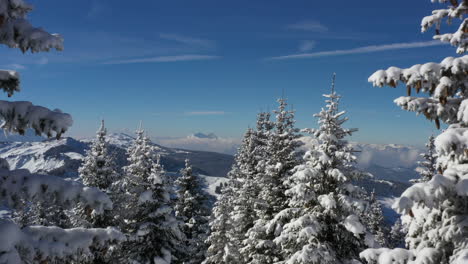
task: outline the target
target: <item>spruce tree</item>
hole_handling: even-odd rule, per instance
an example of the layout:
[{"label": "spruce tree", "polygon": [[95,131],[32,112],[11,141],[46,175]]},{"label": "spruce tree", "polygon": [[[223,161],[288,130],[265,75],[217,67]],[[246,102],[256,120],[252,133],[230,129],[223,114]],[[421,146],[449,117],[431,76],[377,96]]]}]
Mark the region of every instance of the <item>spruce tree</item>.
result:
[{"label": "spruce tree", "polygon": [[[440,128],[442,122],[449,126],[434,140],[437,157],[438,172],[430,180],[417,183],[408,188],[395,203],[392,207],[402,214],[403,223],[408,229],[406,240],[407,249],[369,249],[361,253],[362,258],[371,263],[387,263],[387,259],[393,259],[399,263],[425,263],[429,264],[466,263],[468,258],[468,229],[466,228],[468,220],[468,188],[467,169],[468,157],[467,153],[468,109],[467,83],[468,55],[458,57],[447,57],[439,63],[418,64],[406,69],[391,67],[386,70],[380,70],[369,76],[369,81],[375,86],[386,86],[396,87],[401,83],[405,84],[407,95],[397,98],[394,102],[405,110],[412,111],[422,115],[434,122],[436,127]],[[434,10],[431,15],[423,18],[421,24],[423,32],[434,26],[437,30],[434,38],[455,45],[459,54],[465,53],[468,46],[467,36],[468,20],[464,19],[468,5],[467,1],[450,0],[452,1],[439,0],[444,8]],[[450,23],[462,19],[456,32],[441,34],[441,26],[444,20]],[[412,92],[423,92],[426,96],[411,96]]]},{"label": "spruce tree", "polygon": [[384,218],[382,211],[382,208],[380,204],[375,195],[375,191],[372,191],[370,196],[367,198],[368,206],[367,210],[363,214],[361,218],[363,222],[367,227],[369,232],[374,235],[376,241],[379,247],[384,247],[388,246],[390,242],[388,238],[389,232],[386,224]]},{"label": "spruce tree", "polygon": [[393,248],[404,248],[405,246],[405,237],[408,230],[406,230],[406,229],[402,223],[401,218],[398,218],[397,220],[392,227],[390,233],[390,247]]},{"label": "spruce tree", "polygon": [[426,146],[426,152],[421,154],[423,161],[419,161],[418,163],[419,167],[415,170],[419,173],[421,177],[418,179],[412,180],[412,182],[426,182],[432,179],[432,178],[436,173],[437,175],[437,155],[435,149],[435,139],[433,135],[431,135],[428,141],[425,146]]},{"label": "spruce tree", "polygon": [[231,184],[229,184],[222,188],[220,197],[216,202],[213,209],[210,224],[210,235],[206,241],[209,246],[206,253],[206,258],[203,264],[235,264],[240,263],[236,253],[232,254],[233,248],[230,242],[229,233],[233,228],[234,223],[232,221],[230,215],[232,196],[233,198],[232,188]]},{"label": "spruce tree", "polygon": [[83,183],[88,186],[96,187],[104,191],[109,190],[113,182],[118,180],[115,163],[112,156],[109,152],[109,145],[106,140],[107,130],[104,125],[104,120],[102,120],[99,128],[96,134],[96,139],[92,143],[90,149],[86,153],[86,155],[82,165],[79,169],[79,175]]},{"label": "spruce tree", "polygon": [[[109,152],[109,145],[106,139],[107,131],[104,125],[104,120],[101,120],[101,124],[96,133],[96,138],[92,143],[89,150],[87,150],[83,163],[78,170],[81,181],[88,186],[96,187],[108,194],[112,201],[117,200],[118,193],[115,189],[113,185],[119,179],[115,163],[112,156]],[[107,211],[101,215],[87,215],[83,207],[78,205],[71,213],[72,222],[75,227],[83,226],[92,227],[104,227],[116,225],[118,219],[117,208],[118,206],[111,211]]]},{"label": "spruce tree", "polygon": [[295,126],[294,111],[287,109],[287,104],[286,99],[282,98],[278,100],[279,105],[278,110],[274,111],[276,118],[275,122],[269,121],[267,115],[260,126],[263,129],[259,131],[265,135],[263,148],[260,148],[260,152],[264,155],[258,163],[256,167],[257,173],[256,187],[260,190],[254,204],[256,219],[253,226],[248,230],[246,240],[244,240],[244,246],[241,250],[246,262],[258,264],[267,263],[273,263],[281,260],[281,256],[280,252],[276,247],[273,241],[276,235],[274,227],[268,228],[267,223],[272,220],[275,215],[286,207],[287,201],[285,193],[286,189],[283,183],[290,175],[291,171],[298,162],[296,155],[296,150],[299,145],[298,136],[299,138],[298,130]]},{"label": "spruce tree", "polygon": [[348,119],[344,116],[345,112],[338,109],[340,97],[332,88],[332,93],[324,95],[326,99],[326,107],[319,113],[314,116],[318,118],[319,129],[307,129],[303,131],[311,133],[319,142],[304,154],[304,162],[294,168],[294,174],[284,182],[288,189],[285,193],[288,197],[288,207],[277,214],[267,227],[278,233],[278,237],[274,241],[283,253],[284,263],[293,264],[333,264],[348,263],[356,260],[361,249],[365,248],[365,241],[374,244],[372,237],[358,217],[365,208],[365,201],[361,200],[363,190],[351,184],[351,181],[361,178],[363,174],[354,167],[355,160],[354,151],[345,139],[357,129],[348,129],[341,127]]},{"label": "spruce tree", "polygon": [[[231,172],[231,182],[234,195],[232,201],[232,208],[231,217],[233,222],[236,223],[229,232],[229,236],[233,249],[231,252],[236,255],[236,257],[240,263],[243,263],[245,257],[241,253],[241,249],[246,238],[246,234],[250,228],[252,228],[256,219],[255,203],[260,192],[258,178],[258,165],[264,154],[262,152],[262,143],[258,137],[261,128],[257,126],[257,132],[249,128],[246,132],[242,143],[236,156],[235,163]],[[257,122],[263,122],[262,118],[263,114],[259,114]]]},{"label": "spruce tree", "polygon": [[180,223],[175,218],[173,210],[170,206],[170,197],[169,192],[168,179],[160,163],[160,156],[155,157],[154,149],[148,137],[144,136],[144,132],[141,128],[136,131],[137,136],[135,140],[128,150],[128,157],[129,165],[124,167],[123,184],[127,194],[122,214],[125,219],[123,229],[129,236],[129,240],[123,247],[124,251],[121,258],[139,263],[149,263],[153,264],[168,263],[176,263],[180,260],[182,247],[183,235],[179,228]]},{"label": "spruce tree", "polygon": [[204,260],[207,247],[205,243],[209,233],[209,228],[208,224],[209,218],[209,210],[207,206],[207,202],[208,198],[206,193],[202,189],[200,178],[196,175],[194,175],[188,159],[185,159],[185,168],[181,170],[181,176],[176,180],[177,188],[177,198],[175,206],[175,214],[184,224],[182,228],[186,238],[186,256],[184,263],[191,264],[199,264]]}]

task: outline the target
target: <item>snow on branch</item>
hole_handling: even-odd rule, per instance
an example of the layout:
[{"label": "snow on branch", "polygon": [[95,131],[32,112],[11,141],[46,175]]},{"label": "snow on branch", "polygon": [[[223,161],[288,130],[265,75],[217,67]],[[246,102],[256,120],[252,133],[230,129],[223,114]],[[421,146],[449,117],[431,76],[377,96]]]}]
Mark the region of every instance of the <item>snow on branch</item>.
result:
[{"label": "snow on branch", "polygon": [[19,85],[20,81],[19,80],[19,75],[16,71],[8,70],[0,70],[0,89],[3,89],[8,95],[8,97],[12,97],[13,93],[20,90]]},{"label": "snow on branch", "polygon": [[60,138],[62,134],[66,132],[73,122],[72,118],[68,113],[63,113],[59,110],[54,110],[52,111],[47,108],[40,106],[36,106],[27,101],[23,101],[11,102],[0,100],[0,119],[4,121],[0,126],[3,129],[8,132],[14,132],[23,135],[28,128],[33,128],[38,135],[44,134],[51,137],[55,131],[55,138]]},{"label": "snow on branch", "polygon": [[9,206],[15,208],[21,207],[24,201],[40,201],[52,198],[59,204],[67,206],[76,202],[80,202],[91,210],[93,210],[89,213],[101,214],[105,210],[112,209],[112,203],[107,195],[94,187],[87,187],[80,183],[75,181],[68,181],[58,177],[45,175],[32,174],[27,170],[9,170],[4,167],[0,169],[0,203],[4,202]]},{"label": "snow on branch", "polygon": [[[446,19],[448,24],[451,24],[453,19],[456,18],[463,19],[464,15],[468,13],[468,1],[464,0],[460,2],[456,0],[451,0],[450,3],[451,4],[447,9],[443,9],[433,10],[432,15],[427,16],[422,19],[421,24],[421,31],[425,32],[431,27],[435,26],[436,34],[434,38],[450,44],[457,47],[457,53],[461,54],[467,51],[468,43],[465,39],[467,35],[465,35],[468,30],[468,20],[464,19],[460,25],[457,31],[453,33],[449,33],[440,35],[440,28],[443,20]],[[440,0],[437,2],[443,3],[447,3],[447,0]],[[431,2],[435,2],[434,0]]]},{"label": "snow on branch", "polygon": [[11,221],[0,219],[0,259],[0,263],[49,263],[50,261],[67,260],[80,260],[92,257],[92,252],[97,250],[106,251],[110,244],[116,243],[126,240],[125,235],[113,228],[109,227],[105,229],[101,228],[93,228],[89,229],[81,228],[64,229],[53,226],[49,227],[43,226],[29,226],[22,229]]},{"label": "snow on branch", "polygon": [[[439,119],[446,123],[451,124],[461,122],[468,124],[468,103],[462,103],[468,92],[468,88],[465,84],[468,80],[466,73],[468,72],[468,54],[459,58],[449,57],[445,58],[442,62],[438,63],[431,62],[423,64],[418,64],[406,69],[402,69],[395,67],[391,67],[386,70],[380,70],[371,75],[367,80],[375,86],[385,86],[396,87],[401,83],[405,83],[407,87],[407,96],[396,99],[395,103],[400,106],[405,110],[417,112],[419,114],[424,114],[427,119],[435,120],[437,127],[440,127]],[[423,92],[427,93],[430,97],[410,97],[413,89],[416,93]]]},{"label": "snow on branch", "polygon": [[12,48],[19,48],[23,53],[29,50],[32,52],[49,51],[50,49],[63,50],[63,38],[57,34],[51,34],[42,29],[32,26],[26,18],[27,13],[31,11],[33,8],[22,0],[4,0],[0,2],[0,43],[8,46]]}]

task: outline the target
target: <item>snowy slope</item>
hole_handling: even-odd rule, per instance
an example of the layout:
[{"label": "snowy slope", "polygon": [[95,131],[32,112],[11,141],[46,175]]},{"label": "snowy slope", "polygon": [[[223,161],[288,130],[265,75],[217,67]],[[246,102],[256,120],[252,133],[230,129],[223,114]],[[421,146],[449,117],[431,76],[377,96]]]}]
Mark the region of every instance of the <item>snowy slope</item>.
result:
[{"label": "snowy slope", "polygon": [[75,177],[77,174],[77,170],[81,163],[87,145],[71,138],[63,138],[59,140],[47,140],[40,142],[4,142],[0,143],[0,158],[3,158],[7,160],[11,169],[27,169],[34,173],[42,173],[65,177]]},{"label": "snowy slope", "polygon": [[[375,178],[361,181],[356,183],[369,191],[375,190],[380,200],[384,202],[386,220],[393,221],[396,215],[390,208],[390,201],[401,194],[409,185],[407,180],[418,176],[413,170],[420,151],[416,148],[394,145],[354,144],[356,149],[359,149],[359,167],[374,174]],[[32,171],[64,177],[76,177],[78,168],[86,151],[89,147],[90,140],[76,140],[72,138],[63,138],[59,140],[46,140],[39,142],[0,142],[0,158],[5,158],[13,169],[23,168]],[[162,161],[166,169],[170,172],[176,172],[184,166],[184,159],[189,158],[193,165],[195,172],[201,174],[204,181],[206,191],[216,197],[215,188],[227,180],[225,176],[229,170],[233,160],[232,156],[218,153],[169,148],[158,145],[154,145],[162,156]],[[133,140],[132,136],[122,133],[108,135],[111,146],[111,152],[115,157],[121,167],[126,164],[125,149]]]},{"label": "snowy slope", "polygon": [[[68,137],[57,140],[45,140],[41,142],[0,142],[0,158],[6,159],[12,169],[27,169],[33,172],[39,172],[64,177],[76,177],[78,168],[86,151],[89,147],[90,140],[77,140]],[[185,159],[189,158],[193,164],[194,172],[207,175],[226,176],[234,158],[229,155],[211,152],[182,150],[163,147],[155,144],[156,149],[162,156],[162,161],[166,170],[175,172],[183,168]],[[122,133],[109,135],[109,142],[111,145],[111,153],[116,159],[118,164],[123,167],[126,163],[125,149],[133,140],[132,136]]]},{"label": "snowy slope", "polygon": [[[72,138],[64,138],[59,140],[46,140],[39,142],[0,142],[0,157],[6,159],[14,169],[24,168],[34,172],[40,172],[67,177],[74,177],[85,152],[91,140],[76,140]],[[413,147],[394,145],[384,145],[352,143],[358,151],[358,167],[373,174],[375,179],[407,183],[409,179],[419,177],[414,170],[421,150]],[[185,158],[189,158],[193,164],[196,172],[206,175],[219,176],[225,176],[229,170],[233,160],[233,156],[212,152],[196,151],[164,147],[154,144],[158,151],[163,156],[162,160],[167,170],[175,172],[183,167]],[[124,133],[109,134],[109,142],[112,146],[111,152],[116,158],[118,163],[123,166],[126,162],[125,149],[133,141],[133,137]]]}]

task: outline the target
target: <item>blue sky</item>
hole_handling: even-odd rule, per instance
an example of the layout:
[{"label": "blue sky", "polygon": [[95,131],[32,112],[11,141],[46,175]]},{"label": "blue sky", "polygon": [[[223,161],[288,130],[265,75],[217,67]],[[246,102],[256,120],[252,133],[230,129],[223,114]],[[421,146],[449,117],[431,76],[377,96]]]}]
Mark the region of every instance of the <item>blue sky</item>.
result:
[{"label": "blue sky", "polygon": [[433,45],[431,32],[421,34],[419,26],[421,18],[439,7],[427,0],[364,1],[278,1],[214,1],[155,1],[85,0],[81,1],[33,0],[35,9],[29,16],[33,24],[64,35],[65,51],[23,55],[20,51],[1,46],[2,68],[16,68],[22,76],[22,92],[15,95],[12,100],[29,100],[36,104],[60,109],[73,115],[75,124],[68,135],[79,137],[93,136],[101,117],[105,118],[111,131],[135,128],[140,119],[152,137],[182,137],[195,132],[213,132],[221,137],[239,137],[248,126],[254,125],[256,112],[276,107],[275,101],[283,92],[297,111],[297,127],[313,127],[317,123],[311,114],[318,112],[323,104],[322,94],[328,92],[332,73],[337,72],[337,91],[343,95],[342,107],[347,110],[350,121],[347,125],[361,129],[351,140],[372,143],[395,143],[421,145],[431,133],[437,133],[433,124],[414,114],[405,112],[393,104],[393,99],[406,93],[404,88],[373,88],[367,79],[374,71],[391,66],[409,67],[414,64],[441,60],[447,56],[455,56],[454,48],[444,45]]}]

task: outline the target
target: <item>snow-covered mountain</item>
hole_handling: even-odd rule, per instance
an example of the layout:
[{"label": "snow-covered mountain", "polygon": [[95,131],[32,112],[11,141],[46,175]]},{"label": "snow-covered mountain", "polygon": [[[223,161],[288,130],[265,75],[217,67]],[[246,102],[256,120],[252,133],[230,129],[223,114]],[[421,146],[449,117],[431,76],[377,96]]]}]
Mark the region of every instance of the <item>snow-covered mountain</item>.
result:
[{"label": "snow-covered mountain", "polygon": [[[64,177],[76,177],[78,168],[90,144],[91,140],[78,140],[69,137],[58,140],[52,139],[39,142],[0,142],[0,158],[6,159],[12,169],[27,169],[33,172],[39,172]],[[233,161],[233,157],[229,155],[211,152],[196,151],[168,148],[154,144],[157,150],[162,156],[162,161],[167,171],[177,171],[183,167],[186,158],[190,159],[193,165],[195,172],[206,175],[221,176],[226,175]],[[127,134],[121,133],[108,135],[109,142],[111,145],[111,151],[120,166],[126,165],[125,149],[133,141],[133,137]]]},{"label": "snow-covered mountain", "polygon": [[199,133],[193,133],[195,134],[191,135],[191,137],[202,138],[211,139],[215,139],[219,138],[213,133],[205,134],[206,133],[197,132]]},{"label": "snow-covered mountain", "polygon": [[354,147],[358,152],[356,154],[358,158],[358,167],[373,174],[377,179],[402,182],[409,182],[409,180],[419,177],[415,170],[417,166],[417,162],[421,159],[420,154],[425,150],[415,147],[392,144],[384,145],[374,144],[352,143]]},{"label": "snow-covered mountain", "polygon": [[[408,180],[418,176],[414,170],[416,162],[419,158],[420,149],[396,145],[385,145],[353,143],[358,152],[358,164],[360,168],[373,174],[375,179],[367,179],[356,183],[369,191],[375,190],[380,199],[383,203],[386,216],[390,222],[397,215],[388,207],[393,198],[400,195],[409,185]],[[32,172],[36,172],[70,178],[77,177],[77,171],[90,144],[91,140],[78,140],[68,137],[57,140],[53,139],[40,141],[22,142],[0,142],[0,158],[6,159],[12,169],[27,169]],[[203,177],[205,181],[205,188],[211,195],[216,195],[215,188],[227,180],[225,177],[233,162],[233,156],[219,153],[170,148],[155,144],[156,149],[162,156],[162,162],[167,171],[175,173],[184,167],[184,159],[189,158],[193,165],[195,172],[201,175],[212,175]],[[131,135],[123,133],[108,134],[108,140],[111,145],[111,152],[120,166],[124,166],[126,162],[125,150],[134,139]]]},{"label": "snow-covered mountain", "polygon": [[[69,137],[58,140],[53,139],[49,140],[24,142],[4,142],[0,137],[0,157],[5,158],[13,169],[23,168],[35,172],[41,172],[66,177],[74,177],[82,159],[91,141],[90,139],[78,140]],[[375,179],[396,182],[407,183],[409,179],[419,177],[415,171],[416,163],[422,150],[418,148],[391,144],[387,145],[352,143],[357,151],[358,164],[360,168],[373,174]],[[195,171],[201,174],[215,176],[225,176],[231,167],[233,156],[214,152],[197,151],[166,147],[153,144],[162,156],[163,163],[168,171],[177,171],[183,167],[185,158],[189,158],[193,164]],[[130,135],[123,133],[114,133],[107,136],[111,146],[111,150],[120,165],[126,164],[125,150],[131,143],[134,138]],[[306,146],[311,142],[306,142]]]}]

